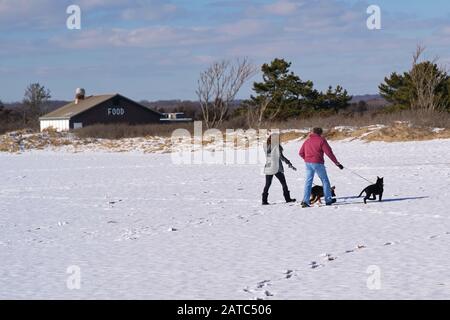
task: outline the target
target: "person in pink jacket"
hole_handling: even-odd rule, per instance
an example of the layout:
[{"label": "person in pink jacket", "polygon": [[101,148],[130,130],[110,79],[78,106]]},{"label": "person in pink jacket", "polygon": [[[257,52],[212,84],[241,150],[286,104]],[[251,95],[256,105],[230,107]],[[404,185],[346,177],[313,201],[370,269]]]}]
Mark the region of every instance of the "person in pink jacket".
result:
[{"label": "person in pink jacket", "polygon": [[323,130],[320,128],[314,128],[308,139],[303,144],[298,154],[304,159],[306,166],[306,177],[304,195],[302,206],[304,208],[310,207],[310,203],[311,189],[316,172],[322,182],[323,186],[326,205],[331,205],[337,201],[332,198],[331,186],[329,181],[324,163],[324,154],[326,154],[341,170],[344,169],[335,156],[326,139],[322,137]]}]

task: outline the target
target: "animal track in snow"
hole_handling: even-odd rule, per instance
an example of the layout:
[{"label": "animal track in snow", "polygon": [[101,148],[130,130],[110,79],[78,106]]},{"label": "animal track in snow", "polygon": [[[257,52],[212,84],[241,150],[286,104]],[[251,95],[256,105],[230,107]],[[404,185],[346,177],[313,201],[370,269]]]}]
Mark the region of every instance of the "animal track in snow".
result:
[{"label": "animal track in snow", "polygon": [[294,272],[293,270],[288,270],[283,274],[285,274],[285,278],[288,279],[289,279],[293,276]]},{"label": "animal track in snow", "polygon": [[272,297],[276,295],[272,292],[267,289],[272,286],[273,282],[276,282],[288,280],[295,276],[297,276],[295,272],[299,270],[289,269],[288,269],[283,272],[281,277],[276,277],[276,279],[274,280],[270,280],[268,279],[257,282],[256,286],[252,289],[248,287],[244,288],[243,291],[250,294],[255,294],[257,295],[253,297],[253,299],[260,300],[264,300],[264,298]]},{"label": "animal track in snow", "polygon": [[333,261],[337,259],[337,257],[333,256],[334,255],[328,253],[325,253],[320,255],[323,259],[324,257],[324,260],[329,261]]},{"label": "animal track in snow", "polygon": [[[258,282],[254,289],[250,289],[247,286],[243,291],[250,294],[258,294],[252,298],[258,300],[263,300],[270,297],[274,296],[274,293],[268,290],[267,288],[272,286],[274,283],[291,279],[295,275],[297,270],[288,269],[283,272],[283,276],[274,280],[265,280]],[[322,253],[324,254],[318,255],[324,259],[324,263],[319,263],[316,261],[312,261],[308,264],[309,269],[317,269],[325,267],[327,263],[330,263],[338,259],[340,257],[329,253]],[[359,244],[353,249],[344,250],[344,254],[354,253],[364,249],[368,249],[367,245]],[[383,247],[395,245],[403,243],[399,241],[387,241],[380,245],[372,247],[374,249],[379,249]],[[441,237],[441,235],[433,235],[428,237],[429,240],[435,239]],[[449,230],[444,234],[450,235]],[[404,241],[403,244],[408,243]]]},{"label": "animal track in snow", "polygon": [[256,287],[258,289],[260,289],[268,285],[270,285],[270,280],[265,280],[258,282],[258,283]]},{"label": "animal track in snow", "polygon": [[324,266],[323,264],[319,264],[315,261],[313,261],[310,263],[310,267],[313,269],[319,268]]}]

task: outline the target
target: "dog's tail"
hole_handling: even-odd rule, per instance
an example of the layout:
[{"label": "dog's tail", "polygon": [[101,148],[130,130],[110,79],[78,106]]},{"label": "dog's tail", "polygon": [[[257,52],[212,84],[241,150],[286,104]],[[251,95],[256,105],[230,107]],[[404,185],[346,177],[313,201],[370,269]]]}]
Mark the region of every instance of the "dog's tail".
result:
[{"label": "dog's tail", "polygon": [[362,195],[366,190],[367,189],[365,189],[363,190],[362,190],[358,197],[359,199]]}]

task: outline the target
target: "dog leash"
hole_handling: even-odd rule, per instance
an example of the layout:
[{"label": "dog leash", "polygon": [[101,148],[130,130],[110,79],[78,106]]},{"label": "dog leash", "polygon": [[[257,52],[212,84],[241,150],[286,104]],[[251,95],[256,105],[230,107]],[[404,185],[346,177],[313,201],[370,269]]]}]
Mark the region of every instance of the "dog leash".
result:
[{"label": "dog leash", "polygon": [[373,182],[364,177],[360,175],[354,171],[348,168],[345,168],[355,175],[361,178],[362,179],[363,179],[368,182],[372,184],[374,184]]}]

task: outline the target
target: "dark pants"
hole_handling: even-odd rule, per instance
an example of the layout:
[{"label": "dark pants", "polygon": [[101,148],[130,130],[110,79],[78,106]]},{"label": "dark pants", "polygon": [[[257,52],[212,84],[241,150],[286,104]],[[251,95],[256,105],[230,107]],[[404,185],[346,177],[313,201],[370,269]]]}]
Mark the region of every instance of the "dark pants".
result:
[{"label": "dark pants", "polygon": [[[280,172],[279,172],[276,174],[275,175],[280,182],[283,188],[283,193],[286,194],[289,192],[284,173]],[[272,175],[266,175],[266,182],[263,193],[267,194],[272,183],[273,177],[275,177]]]}]

